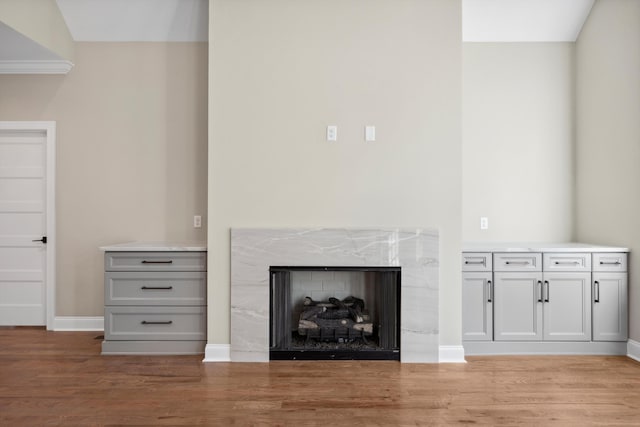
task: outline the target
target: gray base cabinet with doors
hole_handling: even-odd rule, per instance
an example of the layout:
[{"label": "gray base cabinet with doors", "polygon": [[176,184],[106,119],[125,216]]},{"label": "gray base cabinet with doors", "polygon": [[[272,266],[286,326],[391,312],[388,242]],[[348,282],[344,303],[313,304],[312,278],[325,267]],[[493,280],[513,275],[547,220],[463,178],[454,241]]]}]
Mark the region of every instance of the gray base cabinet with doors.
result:
[{"label": "gray base cabinet with doors", "polygon": [[534,251],[508,251],[464,252],[462,258],[462,336],[466,354],[527,354],[531,353],[626,354],[627,326],[627,253],[621,247],[619,252],[591,252],[582,246],[564,247],[552,247],[553,252]]},{"label": "gray base cabinet with doors", "polygon": [[102,344],[102,354],[203,354],[206,341],[206,251],[157,250],[123,251],[121,247],[115,246],[119,250],[111,250],[107,247],[105,253],[105,339]]}]

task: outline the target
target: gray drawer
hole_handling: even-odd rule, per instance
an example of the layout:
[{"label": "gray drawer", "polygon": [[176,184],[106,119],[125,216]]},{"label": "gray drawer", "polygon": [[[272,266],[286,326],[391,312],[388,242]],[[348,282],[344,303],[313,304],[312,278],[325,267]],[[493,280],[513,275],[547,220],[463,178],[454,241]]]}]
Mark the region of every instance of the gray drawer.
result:
[{"label": "gray drawer", "polygon": [[177,305],[190,306],[206,305],[206,272],[171,272],[105,272],[105,305]]},{"label": "gray drawer", "polygon": [[567,272],[580,271],[587,272],[591,271],[591,253],[543,253],[543,271],[550,271]]},{"label": "gray drawer", "polygon": [[627,272],[627,253],[593,253],[593,271],[618,272]]},{"label": "gray drawer", "polygon": [[140,341],[151,340],[206,340],[206,307],[150,307],[128,306],[106,306],[105,311],[105,340],[136,340]]},{"label": "gray drawer", "polygon": [[492,271],[492,253],[464,252],[462,255],[462,271],[477,272],[488,271]]},{"label": "gray drawer", "polygon": [[494,253],[493,256],[494,271],[506,272],[509,271],[516,271],[520,272],[527,271],[542,271],[542,253],[537,253],[524,252],[522,253]]},{"label": "gray drawer", "polygon": [[206,252],[106,252],[105,257],[105,271],[206,271]]}]

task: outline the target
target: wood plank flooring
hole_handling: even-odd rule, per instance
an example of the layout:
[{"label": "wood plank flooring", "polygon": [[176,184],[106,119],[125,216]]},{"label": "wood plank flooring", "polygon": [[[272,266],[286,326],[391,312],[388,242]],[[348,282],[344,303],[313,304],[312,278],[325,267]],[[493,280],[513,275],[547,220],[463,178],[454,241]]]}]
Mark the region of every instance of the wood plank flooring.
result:
[{"label": "wood plank flooring", "polygon": [[33,328],[0,328],[0,426],[102,426],[107,425],[172,426],[416,426],[469,424],[498,425],[580,426],[585,425],[640,425],[640,363],[624,357],[569,356],[469,357],[467,364],[401,364],[397,362],[274,362],[262,364],[233,363],[202,363],[202,356],[100,356],[99,332],[50,332]]}]

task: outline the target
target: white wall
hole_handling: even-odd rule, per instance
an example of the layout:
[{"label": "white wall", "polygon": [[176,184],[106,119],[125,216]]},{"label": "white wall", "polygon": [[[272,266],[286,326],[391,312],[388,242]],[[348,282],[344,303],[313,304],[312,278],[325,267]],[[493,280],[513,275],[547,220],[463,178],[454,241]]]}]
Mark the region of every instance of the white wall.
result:
[{"label": "white wall", "polygon": [[[365,227],[369,226],[438,227],[441,239],[440,300],[441,344],[460,344],[460,275],[459,270],[461,191],[461,2],[448,0],[322,0],[302,1],[280,0],[213,0],[210,6],[209,189],[209,249],[208,320],[210,344],[229,344],[230,227]],[[377,142],[364,143],[364,125],[377,126]],[[338,143],[325,142],[326,125],[338,125]]]},{"label": "white wall", "polygon": [[99,246],[133,240],[205,240],[206,229],[192,229],[192,217],[196,212],[206,217],[207,83],[207,43],[76,43],[76,67],[66,76],[22,75],[0,75],[0,120],[55,120],[57,124],[57,242],[53,242],[57,251],[57,316],[101,316],[104,312],[104,262]]},{"label": "white wall", "polygon": [[[574,170],[573,166],[574,76],[574,43],[463,43],[463,137],[462,172],[463,176],[462,231],[464,241],[571,241],[573,233],[573,214]],[[482,215],[489,218],[488,230],[480,230],[479,219]]]},{"label": "white wall", "polygon": [[635,0],[598,0],[595,4],[577,42],[577,146],[576,153],[577,183],[576,210],[577,238],[583,241],[629,247],[631,251],[629,267],[630,275],[630,338],[640,342],[640,227],[640,2]]}]

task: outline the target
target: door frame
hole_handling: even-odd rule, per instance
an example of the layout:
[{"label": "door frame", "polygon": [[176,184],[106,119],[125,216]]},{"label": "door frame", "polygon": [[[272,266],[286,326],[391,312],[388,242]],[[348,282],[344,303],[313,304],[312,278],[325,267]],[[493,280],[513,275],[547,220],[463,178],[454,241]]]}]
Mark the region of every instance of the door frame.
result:
[{"label": "door frame", "polygon": [[3,131],[41,131],[45,133],[46,140],[45,144],[46,156],[46,193],[45,198],[46,210],[46,234],[48,242],[46,246],[45,275],[45,312],[46,326],[47,330],[53,330],[55,317],[56,272],[55,268],[56,254],[55,247],[56,249],[55,194],[56,138],[56,121],[0,121],[0,133]]}]

